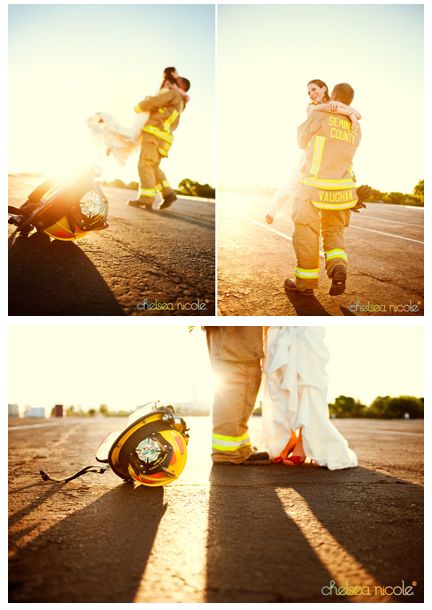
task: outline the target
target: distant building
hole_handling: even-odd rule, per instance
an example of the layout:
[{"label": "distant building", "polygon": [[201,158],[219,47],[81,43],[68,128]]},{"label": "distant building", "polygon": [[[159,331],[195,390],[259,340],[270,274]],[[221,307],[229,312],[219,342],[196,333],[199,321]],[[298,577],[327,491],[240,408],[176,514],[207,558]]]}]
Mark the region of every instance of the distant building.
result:
[{"label": "distant building", "polygon": [[63,405],[56,405],[52,408],[50,416],[53,417],[63,417],[64,413],[63,412]]},{"label": "distant building", "polygon": [[19,405],[17,404],[8,404],[8,417],[19,417]]},{"label": "distant building", "polygon": [[45,413],[45,408],[43,407],[28,407],[26,413],[26,417],[33,418],[44,418],[46,414]]}]

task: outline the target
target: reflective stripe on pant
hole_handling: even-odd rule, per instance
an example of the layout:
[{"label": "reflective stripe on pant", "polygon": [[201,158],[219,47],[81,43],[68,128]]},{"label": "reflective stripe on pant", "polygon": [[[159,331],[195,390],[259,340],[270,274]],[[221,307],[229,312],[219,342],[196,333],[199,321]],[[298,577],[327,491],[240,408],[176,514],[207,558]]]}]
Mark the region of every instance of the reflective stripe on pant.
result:
[{"label": "reflective stripe on pant", "polygon": [[162,194],[165,198],[172,190],[168,182],[164,173],[159,166],[162,158],[158,151],[159,144],[153,136],[148,136],[144,135],[142,141],[141,152],[138,165],[138,169],[140,180],[140,198],[144,200],[144,203],[153,204],[156,194],[158,185],[162,184]]},{"label": "reflective stripe on pant", "polygon": [[320,210],[321,224],[321,233],[323,241],[323,246],[325,254],[325,261],[327,274],[330,278],[336,266],[343,266],[346,270],[348,263],[348,258],[345,248],[344,229],[349,226],[350,214],[350,209],[344,210]]},{"label": "reflective stripe on pant", "polygon": [[212,366],[219,382],[215,392],[212,417],[213,426],[212,445],[212,458],[214,462],[223,462],[242,463],[252,452],[251,443],[248,431],[248,420],[253,410],[261,381],[262,333],[262,327],[208,327],[207,332],[207,339]]},{"label": "reflective stripe on pant", "polygon": [[326,270],[329,278],[337,265],[347,266],[347,259],[343,231],[349,224],[350,210],[320,210],[315,207],[310,200],[296,199],[294,203],[292,216],[294,223],[293,244],[296,255],[297,265],[295,272],[297,286],[302,289],[307,288],[317,288],[319,280],[319,238],[321,230],[324,250],[326,254]]}]

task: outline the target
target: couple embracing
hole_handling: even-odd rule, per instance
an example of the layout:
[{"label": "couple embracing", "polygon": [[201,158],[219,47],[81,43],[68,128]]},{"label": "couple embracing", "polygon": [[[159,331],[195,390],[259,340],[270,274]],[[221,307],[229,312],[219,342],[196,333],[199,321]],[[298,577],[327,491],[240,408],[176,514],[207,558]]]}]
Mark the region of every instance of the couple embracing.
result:
[{"label": "couple embracing", "polygon": [[[310,461],[317,465],[333,470],[357,466],[357,457],[348,444],[329,419],[327,396],[328,377],[325,370],[329,355],[324,339],[324,329],[319,327],[292,327],[221,326],[217,327],[206,327],[207,340],[212,367],[218,379],[213,408],[212,460],[214,464],[238,464],[251,465],[281,463],[288,465],[300,465]],[[253,449],[248,430],[248,421],[254,408],[263,376],[264,392],[261,443],[264,451],[257,451]]]},{"label": "couple embracing", "polygon": [[322,81],[317,79],[308,82],[308,92],[311,102],[307,108],[308,118],[298,127],[298,143],[302,151],[300,163],[284,187],[275,194],[267,212],[266,221],[272,224],[275,214],[288,204],[292,206],[292,218],[294,223],[293,244],[296,256],[295,279],[287,278],[284,284],[286,294],[299,293],[312,297],[319,280],[319,239],[321,230],[327,275],[331,280],[329,294],[333,296],[342,294],[345,290],[348,257],[345,249],[344,230],[349,224],[350,212],[365,207],[362,202],[370,193],[369,187],[365,186],[356,190],[352,161],[361,138],[359,122],[362,115],[350,105],[354,97],[354,89],[347,83],[336,84],[329,96],[328,86]]}]

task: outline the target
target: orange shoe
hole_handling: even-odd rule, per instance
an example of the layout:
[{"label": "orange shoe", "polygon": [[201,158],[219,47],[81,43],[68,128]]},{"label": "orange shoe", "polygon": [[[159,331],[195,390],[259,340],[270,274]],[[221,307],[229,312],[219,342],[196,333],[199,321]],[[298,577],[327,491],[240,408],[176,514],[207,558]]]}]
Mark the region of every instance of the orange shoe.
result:
[{"label": "orange shoe", "polygon": [[284,463],[288,457],[293,451],[298,441],[297,435],[296,435],[294,430],[292,430],[290,438],[282,451],[279,456],[273,459],[273,463]]}]

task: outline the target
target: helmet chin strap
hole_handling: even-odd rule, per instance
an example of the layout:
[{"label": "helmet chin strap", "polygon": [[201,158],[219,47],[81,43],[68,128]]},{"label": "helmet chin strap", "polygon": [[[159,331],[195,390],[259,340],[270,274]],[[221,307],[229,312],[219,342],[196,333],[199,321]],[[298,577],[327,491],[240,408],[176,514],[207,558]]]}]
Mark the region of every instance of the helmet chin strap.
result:
[{"label": "helmet chin strap", "polygon": [[100,467],[96,466],[87,466],[71,476],[63,479],[56,479],[51,477],[45,472],[41,470],[40,472],[41,478],[45,481],[62,482],[66,483],[83,475],[89,473],[93,473],[104,474],[109,467],[109,466]]}]

